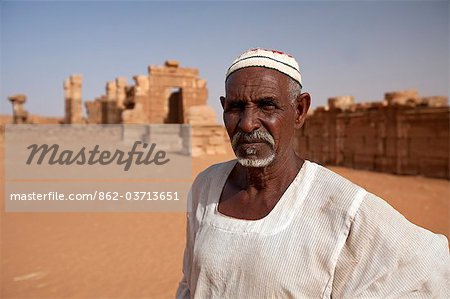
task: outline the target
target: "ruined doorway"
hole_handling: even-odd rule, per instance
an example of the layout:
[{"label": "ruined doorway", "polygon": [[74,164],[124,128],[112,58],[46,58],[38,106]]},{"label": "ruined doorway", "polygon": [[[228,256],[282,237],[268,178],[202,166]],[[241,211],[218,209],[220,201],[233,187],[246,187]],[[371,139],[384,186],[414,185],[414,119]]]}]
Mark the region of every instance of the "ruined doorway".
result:
[{"label": "ruined doorway", "polygon": [[164,123],[169,123],[182,124],[184,121],[183,112],[184,114],[183,108],[182,89],[180,88],[171,88],[169,92],[169,94],[167,102],[167,112],[166,116],[164,120]]}]

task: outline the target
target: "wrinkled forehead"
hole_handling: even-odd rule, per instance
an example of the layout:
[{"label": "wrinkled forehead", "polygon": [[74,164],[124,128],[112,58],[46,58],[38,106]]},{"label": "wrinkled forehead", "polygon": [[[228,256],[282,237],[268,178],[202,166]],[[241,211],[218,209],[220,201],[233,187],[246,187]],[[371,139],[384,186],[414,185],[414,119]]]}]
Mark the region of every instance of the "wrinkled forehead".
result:
[{"label": "wrinkled forehead", "polygon": [[260,94],[272,93],[274,96],[279,95],[283,95],[288,89],[289,77],[275,70],[261,67],[249,67],[247,68],[243,68],[234,72],[227,78],[225,86],[227,97],[232,96],[244,96],[242,95],[250,96],[250,95],[254,96]]}]

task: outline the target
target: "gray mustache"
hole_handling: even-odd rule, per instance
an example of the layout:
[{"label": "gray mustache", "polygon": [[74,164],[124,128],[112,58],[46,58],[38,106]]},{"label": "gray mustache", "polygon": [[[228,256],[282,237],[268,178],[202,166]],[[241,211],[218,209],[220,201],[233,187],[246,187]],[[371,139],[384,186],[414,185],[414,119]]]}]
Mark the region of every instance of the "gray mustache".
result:
[{"label": "gray mustache", "polygon": [[232,141],[232,147],[235,148],[239,142],[265,142],[269,143],[273,148],[275,146],[275,142],[273,137],[267,132],[265,132],[260,130],[256,130],[249,133],[245,133],[241,131],[238,132],[233,136]]}]

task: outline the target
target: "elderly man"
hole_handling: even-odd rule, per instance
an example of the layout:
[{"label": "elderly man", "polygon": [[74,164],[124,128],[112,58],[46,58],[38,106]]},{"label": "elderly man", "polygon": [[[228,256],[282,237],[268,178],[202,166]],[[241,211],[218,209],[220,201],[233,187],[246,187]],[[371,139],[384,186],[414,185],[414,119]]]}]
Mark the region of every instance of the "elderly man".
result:
[{"label": "elderly man", "polygon": [[297,156],[292,145],[294,130],[303,126],[310,103],[310,94],[301,92],[302,82],[298,64],[293,57],[278,51],[254,49],[243,53],[233,62],[226,75],[226,96],[221,98],[224,122],[237,160],[211,166],[197,177],[192,187],[188,201],[187,240],[183,265],[184,275],[177,292],[178,298],[315,298],[448,297],[449,259],[447,238],[436,235],[409,222],[383,200],[325,168]]}]

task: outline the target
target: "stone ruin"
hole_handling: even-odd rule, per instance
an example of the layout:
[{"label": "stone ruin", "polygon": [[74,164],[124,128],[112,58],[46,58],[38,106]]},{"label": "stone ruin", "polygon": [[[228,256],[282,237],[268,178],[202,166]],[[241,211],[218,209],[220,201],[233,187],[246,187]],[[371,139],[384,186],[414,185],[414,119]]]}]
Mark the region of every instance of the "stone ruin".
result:
[{"label": "stone ruin", "polygon": [[[148,75],[138,75],[133,77],[134,84],[128,85],[126,78],[120,77],[107,83],[105,95],[100,96],[93,101],[86,102],[87,116],[87,123],[117,124],[121,123],[142,124],[187,124],[191,122],[188,116],[198,118],[187,111],[192,107],[206,106],[208,94],[205,80],[199,78],[199,70],[192,68],[183,68],[179,66],[179,62],[172,60],[167,60],[164,66],[148,66]],[[207,124],[216,124],[215,117]]]},{"label": "stone ruin", "polygon": [[21,124],[28,123],[28,113],[26,109],[25,111],[24,104],[26,101],[26,95],[22,94],[16,94],[18,95],[13,95],[8,98],[12,105],[13,114],[13,118],[12,120],[13,124]]},{"label": "stone ruin", "polygon": [[64,89],[65,101],[65,117],[64,122],[67,124],[78,124],[83,123],[82,98],[82,75],[73,75],[65,80],[63,85]]},{"label": "stone ruin", "polygon": [[200,78],[198,69],[180,67],[179,62],[174,60],[167,60],[164,66],[148,66],[148,75],[137,75],[133,77],[134,84],[128,84],[126,78],[119,77],[112,81],[107,82],[104,95],[99,96],[95,100],[86,102],[87,118],[83,118],[81,93],[82,87],[82,77],[78,75],[72,75],[64,82],[65,96],[65,123],[74,124],[186,124],[192,125],[192,156],[199,156],[203,154],[224,154],[228,145],[228,140],[225,129],[217,124],[214,110],[207,105],[208,94],[206,81]]},{"label": "stone ruin", "polygon": [[385,93],[384,101],[368,103],[355,103],[353,97],[347,96],[330,98],[326,107],[319,107],[309,114],[303,128],[296,132],[295,144],[297,151],[306,158],[322,164],[342,166],[346,167],[399,174],[418,175],[450,179],[450,138],[449,134],[450,118],[450,110],[447,97],[420,97],[416,91],[412,90]]},{"label": "stone ruin", "polygon": [[[229,146],[228,138],[224,127],[217,124],[215,111],[207,103],[208,93],[206,81],[200,78],[198,69],[180,67],[179,61],[167,60],[163,66],[148,66],[148,75],[137,75],[133,77],[134,83],[129,85],[126,78],[120,77],[106,83],[105,94],[85,103],[87,118],[83,113],[82,89],[83,79],[81,75],[72,75],[64,81],[65,111],[64,118],[43,117],[34,115],[30,117],[24,107],[26,96],[21,94],[15,95],[9,97],[13,107],[13,123],[81,124],[188,124],[192,126],[191,132],[192,156],[224,154]],[[179,131],[180,136],[186,133],[181,125]],[[162,140],[168,136],[153,136]],[[179,140],[169,140],[168,142],[179,142]],[[171,130],[171,134],[177,134]]]},{"label": "stone ruin", "polygon": [[[353,96],[342,96],[329,98],[327,106],[317,108],[309,113],[304,127],[296,132],[294,140],[296,150],[304,157],[322,164],[333,165],[399,174],[418,175],[450,179],[450,110],[446,96],[422,97],[414,90],[386,92],[383,101],[364,103],[355,103]],[[200,78],[197,69],[180,67],[178,62],[169,60],[162,66],[149,66],[147,75],[133,76],[134,84],[128,84],[126,79],[121,77],[107,83],[105,93],[93,101],[86,102],[87,118],[83,117],[82,100],[82,75],[72,75],[64,82],[65,98],[65,118],[61,119],[30,116],[23,106],[27,97],[21,94],[8,97],[13,106],[13,123],[57,123],[82,124],[162,124],[167,123],[190,124],[192,128],[192,156],[223,154],[230,150],[229,141],[224,127],[217,124],[214,110],[207,105],[207,92],[206,81]]]}]

